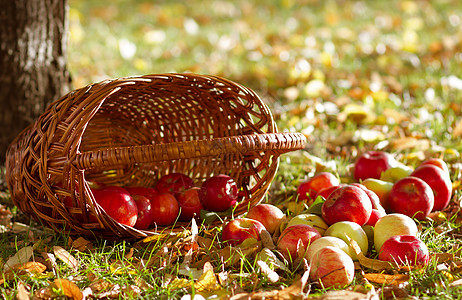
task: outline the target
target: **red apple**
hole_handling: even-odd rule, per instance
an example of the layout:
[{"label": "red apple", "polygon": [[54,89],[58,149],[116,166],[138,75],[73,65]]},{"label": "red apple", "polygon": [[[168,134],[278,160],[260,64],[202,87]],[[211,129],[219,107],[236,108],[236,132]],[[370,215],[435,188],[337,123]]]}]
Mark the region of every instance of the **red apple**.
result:
[{"label": "red apple", "polygon": [[135,202],[137,206],[138,211],[138,215],[137,220],[134,226],[135,228],[143,230],[147,229],[153,224],[154,214],[153,210],[152,209],[151,200],[145,197],[146,196],[137,195],[133,195],[132,197]]},{"label": "red apple", "polygon": [[302,224],[298,224],[286,228],[281,234],[277,242],[277,249],[288,259],[292,261],[298,257],[298,253],[305,256],[305,252],[312,242],[320,238],[321,234],[313,227],[309,225]]},{"label": "red apple", "polygon": [[222,231],[222,241],[228,244],[233,245],[238,245],[245,241],[245,240],[249,238],[253,238],[260,241],[260,234],[265,228],[263,224],[256,220],[245,218],[237,218],[239,219],[234,219],[225,224]]},{"label": "red apple", "polygon": [[264,225],[268,232],[274,233],[281,223],[284,217],[284,214],[281,209],[271,204],[258,204],[250,209],[246,216],[248,218],[253,219],[259,221]]},{"label": "red apple", "polygon": [[363,180],[368,178],[372,178],[379,179],[382,172],[388,169],[397,165],[397,162],[394,157],[390,154],[386,152],[380,151],[367,151],[358,157],[355,163],[354,168],[354,178],[357,180]]},{"label": "red apple", "polygon": [[175,196],[180,192],[190,188],[194,186],[193,180],[188,176],[182,173],[171,173],[161,177],[157,182],[155,188],[159,193],[171,193]]},{"label": "red apple", "polygon": [[193,187],[182,192],[178,194],[176,198],[180,207],[180,221],[190,221],[192,218],[200,216],[200,212],[203,208],[199,198],[199,187]]},{"label": "red apple", "polygon": [[386,214],[384,210],[372,209],[371,215],[368,221],[365,225],[375,226],[375,225],[379,219],[386,215]]},{"label": "red apple", "polygon": [[133,227],[137,221],[138,210],[135,202],[128,192],[124,189],[119,187],[108,187],[101,189],[92,189],[92,193],[94,197],[96,202],[104,209],[104,211],[116,221],[122,224]]},{"label": "red apple", "polygon": [[325,201],[321,209],[323,218],[327,224],[331,225],[337,222],[344,221],[349,221],[354,222],[362,226],[369,220],[372,210],[372,205],[368,196],[364,190],[358,187],[351,185],[346,185],[346,186],[335,190]]},{"label": "red apple", "polygon": [[179,205],[176,199],[173,194],[167,193],[158,193],[151,198],[151,203],[153,211],[153,220],[156,225],[163,226],[173,224],[178,216],[179,212]]},{"label": "red apple", "polygon": [[347,184],[341,184],[333,186],[332,186],[325,188],[321,190],[315,195],[314,199],[315,199],[319,196],[321,196],[325,199],[327,199],[333,191],[337,189],[338,188],[343,187]]},{"label": "red apple", "polygon": [[432,211],[437,211],[442,210],[447,207],[450,201],[452,194],[452,183],[450,177],[440,168],[435,165],[431,164],[425,164],[420,166],[410,175],[412,176],[420,178],[428,184],[432,190],[434,195],[434,205]]},{"label": "red apple", "polygon": [[323,288],[340,288],[349,285],[353,281],[355,273],[354,263],[351,257],[339,248],[327,246],[314,253],[310,261],[310,278],[315,281],[319,281]]},{"label": "red apple", "polygon": [[413,266],[424,266],[428,264],[429,260],[429,252],[427,246],[420,239],[415,236],[411,235],[399,235],[391,237],[384,242],[379,252],[378,256],[379,260],[395,262],[399,265],[404,266],[408,265]]},{"label": "red apple", "polygon": [[136,186],[134,187],[125,187],[125,188],[132,196],[137,195],[143,196],[149,199],[151,199],[155,194],[156,196],[157,192],[154,188],[144,187]]},{"label": "red apple", "polygon": [[364,190],[368,196],[370,200],[372,205],[372,209],[374,209],[382,211],[384,214],[385,212],[385,210],[381,204],[380,200],[377,194],[362,184],[356,183],[354,183],[350,184],[358,187]]},{"label": "red apple", "polygon": [[420,178],[409,176],[397,181],[393,186],[390,192],[389,201],[390,209],[394,212],[403,214],[420,220],[424,220],[432,210],[434,203],[434,195],[429,185]]},{"label": "red apple", "polygon": [[299,200],[304,201],[309,203],[314,201],[317,193],[323,189],[333,186],[336,186],[340,184],[339,180],[336,176],[331,173],[327,172],[320,172],[312,177],[308,180],[301,183],[298,188],[297,192]]},{"label": "red apple", "polygon": [[238,190],[236,182],[229,176],[221,174],[209,178],[202,183],[199,193],[199,197],[202,204],[205,210],[219,212],[224,211],[236,205],[238,196]]},{"label": "red apple", "polygon": [[374,227],[374,245],[376,250],[379,251],[385,241],[391,237],[397,235],[412,235],[416,236],[418,232],[417,225],[413,219],[405,215],[397,213],[393,213],[385,216],[378,220]]},{"label": "red apple", "polygon": [[427,165],[434,165],[440,168],[441,169],[450,177],[450,174],[448,166],[444,160],[439,158],[429,158],[421,163],[420,166]]}]

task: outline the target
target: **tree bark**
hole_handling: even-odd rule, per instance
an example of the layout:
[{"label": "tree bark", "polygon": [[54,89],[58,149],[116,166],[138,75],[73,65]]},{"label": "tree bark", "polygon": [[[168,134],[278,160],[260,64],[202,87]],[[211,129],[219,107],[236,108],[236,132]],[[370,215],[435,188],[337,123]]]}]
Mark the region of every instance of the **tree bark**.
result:
[{"label": "tree bark", "polygon": [[67,70],[67,36],[68,32],[67,15],[68,11],[67,0],[0,0],[0,126],[2,133],[0,137],[0,165],[4,165],[7,147],[20,132],[42,114],[48,104],[65,94],[70,88],[70,76]]}]

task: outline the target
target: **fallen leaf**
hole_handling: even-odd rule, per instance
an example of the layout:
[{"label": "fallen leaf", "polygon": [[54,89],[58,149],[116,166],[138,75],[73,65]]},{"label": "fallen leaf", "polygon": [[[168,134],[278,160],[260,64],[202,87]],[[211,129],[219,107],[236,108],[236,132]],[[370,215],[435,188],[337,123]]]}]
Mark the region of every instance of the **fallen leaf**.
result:
[{"label": "fallen leaf", "polygon": [[55,278],[54,283],[58,288],[62,290],[65,295],[71,299],[79,300],[83,300],[83,295],[78,286],[74,283],[66,279],[56,279]]},{"label": "fallen leaf", "polygon": [[452,131],[452,135],[454,138],[458,138],[462,137],[462,119],[459,119],[457,123],[455,124],[453,129]]},{"label": "fallen leaf", "polygon": [[420,139],[413,137],[403,137],[392,141],[391,145],[393,149],[397,150],[418,149],[421,151],[424,151],[429,149],[431,145],[430,146],[430,141],[427,139]]},{"label": "fallen leaf", "polygon": [[13,216],[10,210],[5,207],[4,205],[0,204],[0,225],[9,226],[11,226],[12,225],[11,220]]},{"label": "fallen leaf", "polygon": [[30,293],[27,291],[25,286],[23,282],[19,282],[18,284],[17,291],[16,299],[19,300],[29,300],[30,298]]},{"label": "fallen leaf", "polygon": [[359,246],[355,240],[350,239],[350,249],[352,249],[357,256],[359,263],[363,266],[376,271],[389,270],[396,269],[397,267],[395,263],[373,259],[366,257],[362,252]]},{"label": "fallen leaf", "polygon": [[79,270],[78,269],[78,263],[77,259],[73,256],[66,250],[63,248],[59,246],[54,246],[53,249],[55,256],[58,258],[75,271]]},{"label": "fallen leaf", "polygon": [[263,230],[260,234],[260,236],[263,246],[264,247],[272,250],[276,248],[273,241],[271,234],[266,230]]},{"label": "fallen leaf", "polygon": [[408,282],[410,277],[408,274],[396,274],[392,275],[380,273],[370,273],[368,274],[364,274],[364,277],[371,282],[380,284],[389,285],[395,285],[397,286],[404,283]]},{"label": "fallen leaf", "polygon": [[449,285],[450,287],[454,287],[461,286],[462,284],[462,279],[457,279],[459,280],[456,280],[450,283]]},{"label": "fallen leaf", "polygon": [[48,269],[53,270],[53,271],[56,275],[57,269],[57,265],[55,256],[53,254],[45,252],[40,253],[45,261],[45,265],[46,265]]},{"label": "fallen leaf", "polygon": [[260,272],[264,274],[268,279],[270,282],[275,283],[278,281],[279,281],[279,275],[269,267],[267,263],[263,261],[259,260],[258,259],[257,264],[259,267]]},{"label": "fallen leaf", "polygon": [[211,291],[222,289],[219,283],[213,270],[208,270],[208,271],[202,274],[202,275],[194,285],[195,288],[198,292]]},{"label": "fallen leaf", "polygon": [[90,250],[94,248],[92,243],[88,240],[82,237],[78,237],[72,244],[72,247],[82,252],[87,251],[85,250]]},{"label": "fallen leaf", "polygon": [[360,300],[365,299],[363,300],[370,299],[368,295],[358,292],[343,290],[339,290],[337,291],[329,291],[325,293],[320,297],[314,299],[329,300]]},{"label": "fallen leaf", "polygon": [[43,273],[46,269],[46,266],[38,262],[26,262],[28,263],[21,264],[17,264],[13,266],[10,267],[7,271],[3,273],[3,278],[0,278],[0,284],[4,282],[5,281],[11,280],[16,276],[14,275],[19,276],[29,274],[39,274]]},{"label": "fallen leaf", "polygon": [[25,263],[29,261],[33,254],[33,247],[31,246],[27,246],[22,248],[17,252],[17,253],[9,258],[6,262],[3,268],[4,271],[6,271],[15,265],[20,265]]}]

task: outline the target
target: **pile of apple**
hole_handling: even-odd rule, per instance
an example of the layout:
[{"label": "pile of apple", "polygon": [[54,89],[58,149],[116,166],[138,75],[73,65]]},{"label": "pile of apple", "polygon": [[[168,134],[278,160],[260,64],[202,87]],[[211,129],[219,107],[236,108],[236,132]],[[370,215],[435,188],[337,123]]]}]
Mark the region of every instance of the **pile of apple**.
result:
[{"label": "pile of apple", "polygon": [[428,247],[420,240],[416,220],[423,220],[433,211],[445,209],[448,205],[452,194],[452,185],[448,168],[444,160],[433,158],[422,162],[415,170],[397,161],[389,153],[378,151],[369,151],[359,156],[354,165],[354,183],[341,183],[336,176],[328,172],[320,172],[298,186],[297,198],[311,206],[306,212],[287,218],[281,209],[271,204],[260,204],[251,208],[245,217],[232,220],[225,224],[222,230],[222,241],[232,245],[237,245],[249,238],[260,240],[261,231],[267,230],[272,235],[276,249],[288,262],[294,261],[298,258],[304,258],[309,262],[311,279],[320,283],[324,287],[342,287],[351,283],[354,277],[354,260],[358,260],[358,254],[351,246],[351,240],[355,241],[364,255],[376,252],[379,260],[392,262],[399,266],[426,266],[429,261]]},{"label": "pile of apple", "polygon": [[[128,187],[110,186],[93,183],[91,189],[95,200],[104,210],[110,216],[116,221],[122,224],[144,230],[154,226],[168,226],[177,221],[191,221],[192,218],[199,217],[201,210],[220,212],[224,211],[236,205],[238,200],[238,188],[236,183],[230,176],[222,174],[216,175],[207,179],[199,186],[195,186],[193,180],[188,176],[182,173],[171,173],[161,177],[156,183],[155,187],[126,186]],[[75,207],[68,196],[63,203],[68,207]],[[92,222],[97,220],[91,217]],[[81,215],[76,217],[81,219]]]}]

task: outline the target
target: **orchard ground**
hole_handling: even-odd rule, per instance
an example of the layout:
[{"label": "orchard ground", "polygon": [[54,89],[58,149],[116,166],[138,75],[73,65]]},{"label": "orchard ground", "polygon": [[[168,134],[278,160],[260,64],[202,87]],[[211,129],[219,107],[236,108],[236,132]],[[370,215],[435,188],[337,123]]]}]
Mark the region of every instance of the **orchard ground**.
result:
[{"label": "orchard ground", "polygon": [[[113,1],[109,4],[96,1],[70,0],[69,66],[76,88],[104,79],[140,74],[187,71],[223,76],[255,90],[269,106],[281,131],[304,132],[308,141],[306,149],[282,155],[277,175],[265,200],[287,210],[299,183],[318,172],[329,171],[338,174],[342,182],[353,182],[351,166],[358,154],[371,149],[388,151],[405,164],[415,166],[428,157],[441,157],[448,163],[454,191],[450,206],[445,210],[418,224],[422,238],[432,254],[429,266],[424,269],[381,274],[369,268],[357,269],[353,285],[335,293],[358,292],[368,297],[458,298],[461,291],[461,220],[462,88],[462,4],[456,0],[434,1],[266,1],[174,1]],[[34,269],[14,275],[0,285],[0,292],[6,300],[28,292],[44,299],[76,295],[79,291],[90,297],[143,298],[180,298],[185,295],[262,297],[293,296],[301,291],[313,298],[329,292],[304,281],[303,268],[277,269],[277,279],[259,271],[252,247],[241,249],[235,257],[218,244],[219,230],[198,226],[178,237],[129,242],[89,241],[54,233],[31,221],[14,207],[4,190],[0,203],[11,212],[1,209],[0,264],[26,246],[33,246],[36,261],[43,261],[52,254],[59,259],[45,271]]]}]

